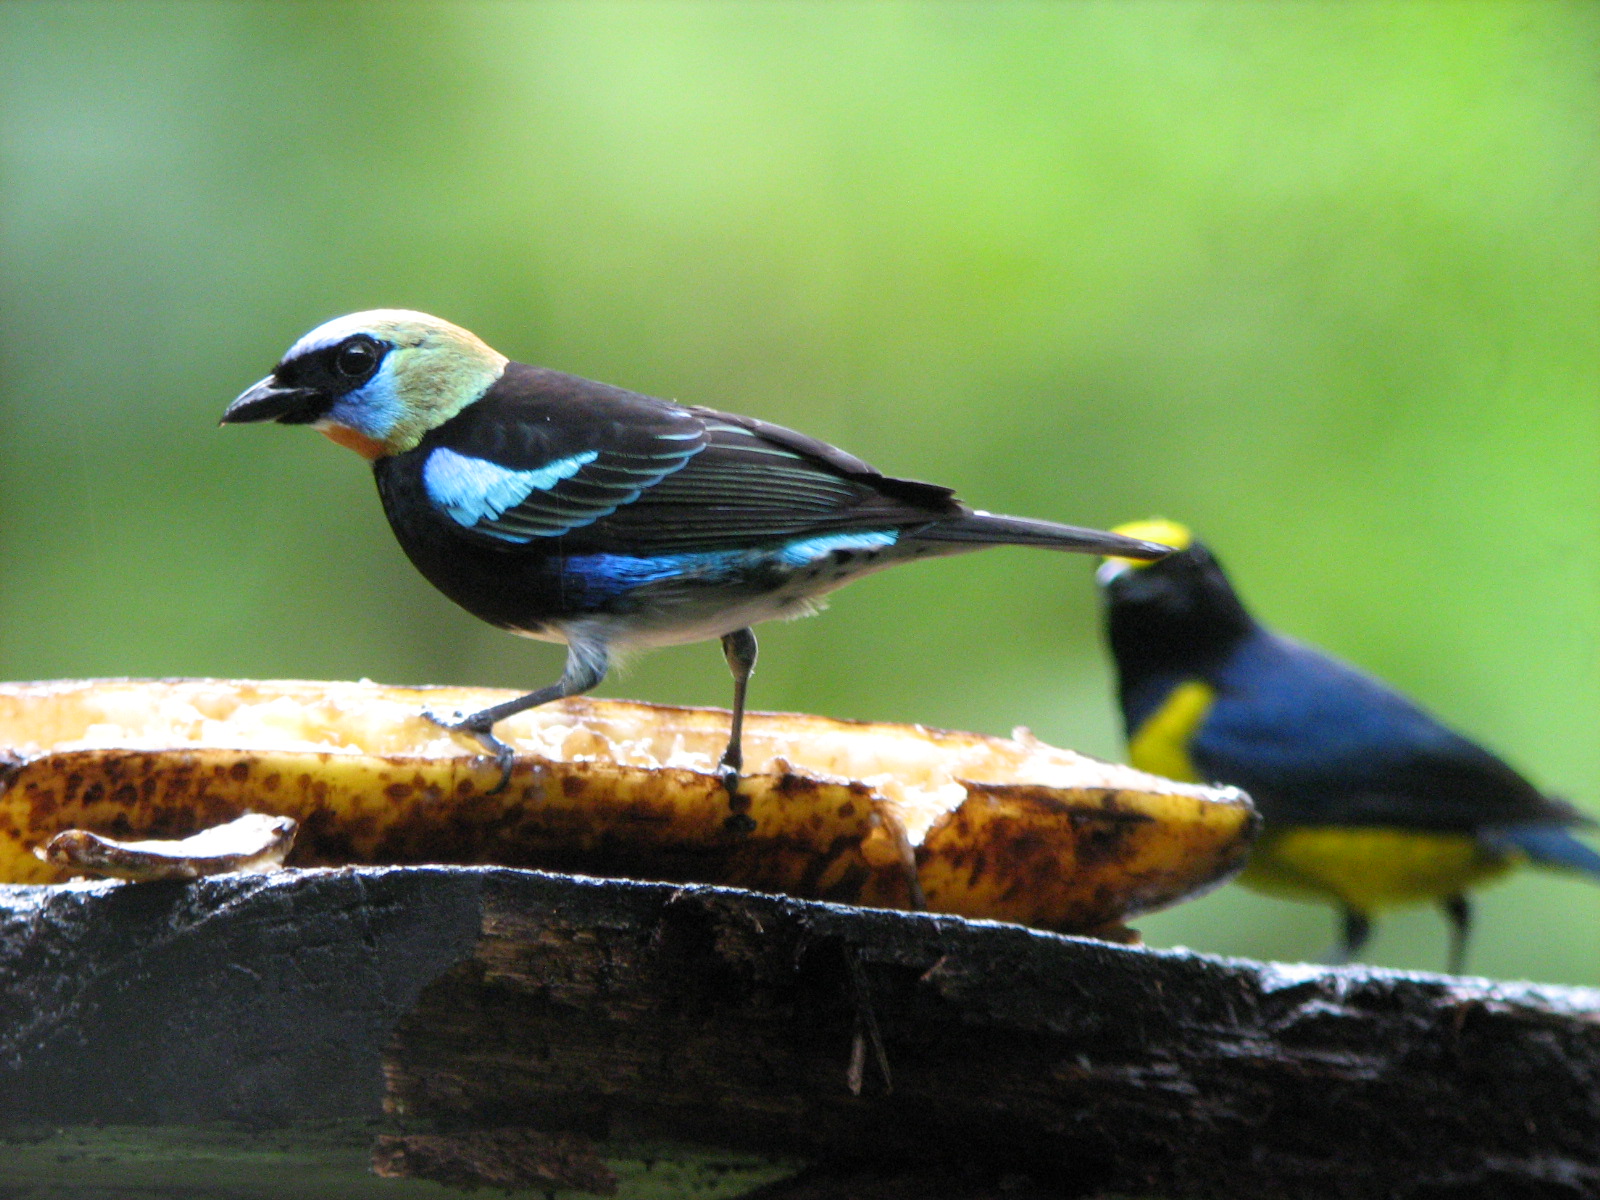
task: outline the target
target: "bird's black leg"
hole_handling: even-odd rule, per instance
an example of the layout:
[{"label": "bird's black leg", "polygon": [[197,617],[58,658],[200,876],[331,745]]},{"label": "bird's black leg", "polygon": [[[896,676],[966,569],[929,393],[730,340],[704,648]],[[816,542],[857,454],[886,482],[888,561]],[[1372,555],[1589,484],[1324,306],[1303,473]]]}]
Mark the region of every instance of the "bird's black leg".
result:
[{"label": "bird's black leg", "polygon": [[426,718],[448,730],[471,735],[496,759],[501,771],[500,780],[489,794],[501,792],[509,783],[514,762],[514,751],[492,733],[493,726],[500,721],[524,711],[562,698],[591,690],[604,679],[608,664],[608,655],[604,644],[574,641],[569,644],[567,660],[562,677],[554,684],[472,714],[443,717],[431,712],[423,712]]},{"label": "bird's black leg", "polygon": [[1343,912],[1342,934],[1340,943],[1328,957],[1329,963],[1333,965],[1345,965],[1353,961],[1368,941],[1372,931],[1372,923],[1366,914],[1353,909],[1346,908]]},{"label": "bird's black leg", "polygon": [[730,739],[719,763],[719,771],[731,805],[737,797],[741,769],[743,764],[742,747],[742,733],[747,685],[757,659],[758,650],[757,641],[752,630],[747,627],[724,635],[721,640],[726,660],[734,678],[734,698],[731,723]]},{"label": "bird's black leg", "polygon": [[1471,929],[1472,915],[1471,902],[1463,895],[1458,894],[1446,900],[1443,907],[1451,927],[1451,936],[1447,970],[1451,974],[1460,974],[1465,968],[1467,946]]}]

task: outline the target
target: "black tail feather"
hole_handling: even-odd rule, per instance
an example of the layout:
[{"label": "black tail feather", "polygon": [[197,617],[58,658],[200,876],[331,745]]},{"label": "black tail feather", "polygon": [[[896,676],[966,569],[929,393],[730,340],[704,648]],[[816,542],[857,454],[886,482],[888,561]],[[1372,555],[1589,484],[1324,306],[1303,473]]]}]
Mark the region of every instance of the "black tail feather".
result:
[{"label": "black tail feather", "polygon": [[1144,560],[1160,559],[1170,553],[1173,548],[1108,532],[1033,519],[976,512],[934,523],[915,531],[919,540],[980,544],[1034,546],[1062,551],[1098,554]]}]

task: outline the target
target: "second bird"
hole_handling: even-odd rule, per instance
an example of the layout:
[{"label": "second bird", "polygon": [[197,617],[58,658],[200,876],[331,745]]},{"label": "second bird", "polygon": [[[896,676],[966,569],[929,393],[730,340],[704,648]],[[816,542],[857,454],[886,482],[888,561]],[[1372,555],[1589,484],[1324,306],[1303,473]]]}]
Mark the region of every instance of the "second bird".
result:
[{"label": "second bird", "polygon": [[756,659],[755,623],[809,613],[819,597],[866,573],[908,560],[1010,544],[1154,560],[1168,548],[1117,534],[973,511],[942,486],[889,477],[831,445],[756,419],[675,403],[508,360],[465,329],[416,311],[374,310],[332,320],[298,340],[269,375],[233,401],[222,421],[309,424],[372,462],[385,514],[410,560],[442,592],[471,613],[510,632],[568,645],[567,665],[559,682],[502,704],[441,723],[474,737],[500,760],[503,787],[513,758],[492,727],[517,712],[597,686],[616,651],[720,638],[735,684],[730,740],[720,766],[730,797],[736,794],[746,683]]},{"label": "second bird", "polygon": [[1524,861],[1572,869],[1600,879],[1600,855],[1568,833],[1566,826],[1591,823],[1566,802],[1545,795],[1495,755],[1448,728],[1385,684],[1326,654],[1271,631],[1253,618],[1209,550],[1182,525],[1157,519],[1118,527],[1124,533],[1172,544],[1180,550],[1153,566],[1112,558],[1100,570],[1132,764],[1170,778],[1227,783],[1246,789],[1261,810],[1265,827],[1240,880],[1265,892],[1335,902],[1345,914],[1340,962],[1361,951],[1375,910],[1424,901],[1441,903],[1453,926],[1451,969],[1463,964],[1470,919],[1467,891]]}]

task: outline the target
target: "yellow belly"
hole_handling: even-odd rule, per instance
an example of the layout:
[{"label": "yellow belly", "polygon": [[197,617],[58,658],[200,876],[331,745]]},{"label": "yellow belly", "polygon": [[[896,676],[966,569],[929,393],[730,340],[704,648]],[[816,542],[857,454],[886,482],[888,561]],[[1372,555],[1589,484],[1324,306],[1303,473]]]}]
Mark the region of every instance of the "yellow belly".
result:
[{"label": "yellow belly", "polygon": [[1410,904],[1443,900],[1502,875],[1517,863],[1513,856],[1488,851],[1469,835],[1378,828],[1323,826],[1268,830],[1258,842],[1239,881],[1259,891],[1291,898],[1333,900],[1361,912]]},{"label": "yellow belly", "polygon": [[1188,782],[1201,782],[1186,748],[1204,720],[1215,698],[1215,690],[1199,680],[1177,684],[1162,704],[1132,735],[1129,742],[1129,761],[1136,768],[1171,779]]}]

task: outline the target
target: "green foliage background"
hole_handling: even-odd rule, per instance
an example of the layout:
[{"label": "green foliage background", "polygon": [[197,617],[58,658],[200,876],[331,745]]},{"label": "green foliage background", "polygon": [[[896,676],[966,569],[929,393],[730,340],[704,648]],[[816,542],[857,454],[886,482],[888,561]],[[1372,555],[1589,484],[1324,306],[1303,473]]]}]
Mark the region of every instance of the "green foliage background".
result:
[{"label": "green foliage background", "polygon": [[[420,307],[465,324],[514,357],[685,400],[750,412],[837,441],[888,471],[951,483],[979,507],[1103,525],[1159,512],[1197,525],[1262,615],[1391,679],[1547,785],[1600,813],[1600,168],[1600,8],[1588,3],[1096,3],[6,4],[0,20],[0,676],[199,675],[346,677],[531,686],[554,676],[561,653],[483,628],[428,589],[393,545],[361,462],[301,430],[214,428],[220,409],[303,331],[338,312],[383,305]],[[848,588],[822,619],[764,629],[756,705],[1006,732],[1014,725],[1106,757],[1121,753],[1088,561],[1012,549],[907,568]],[[1600,984],[1600,889],[1528,873],[1484,896],[1474,966],[1487,972]],[[1230,890],[1141,923],[1151,940],[1229,953],[1305,958],[1332,938],[1328,912]],[[726,703],[727,676],[714,646],[657,652],[603,690],[662,702]],[[1376,960],[1426,968],[1443,963],[1443,923],[1422,911],[1386,922]]]}]

